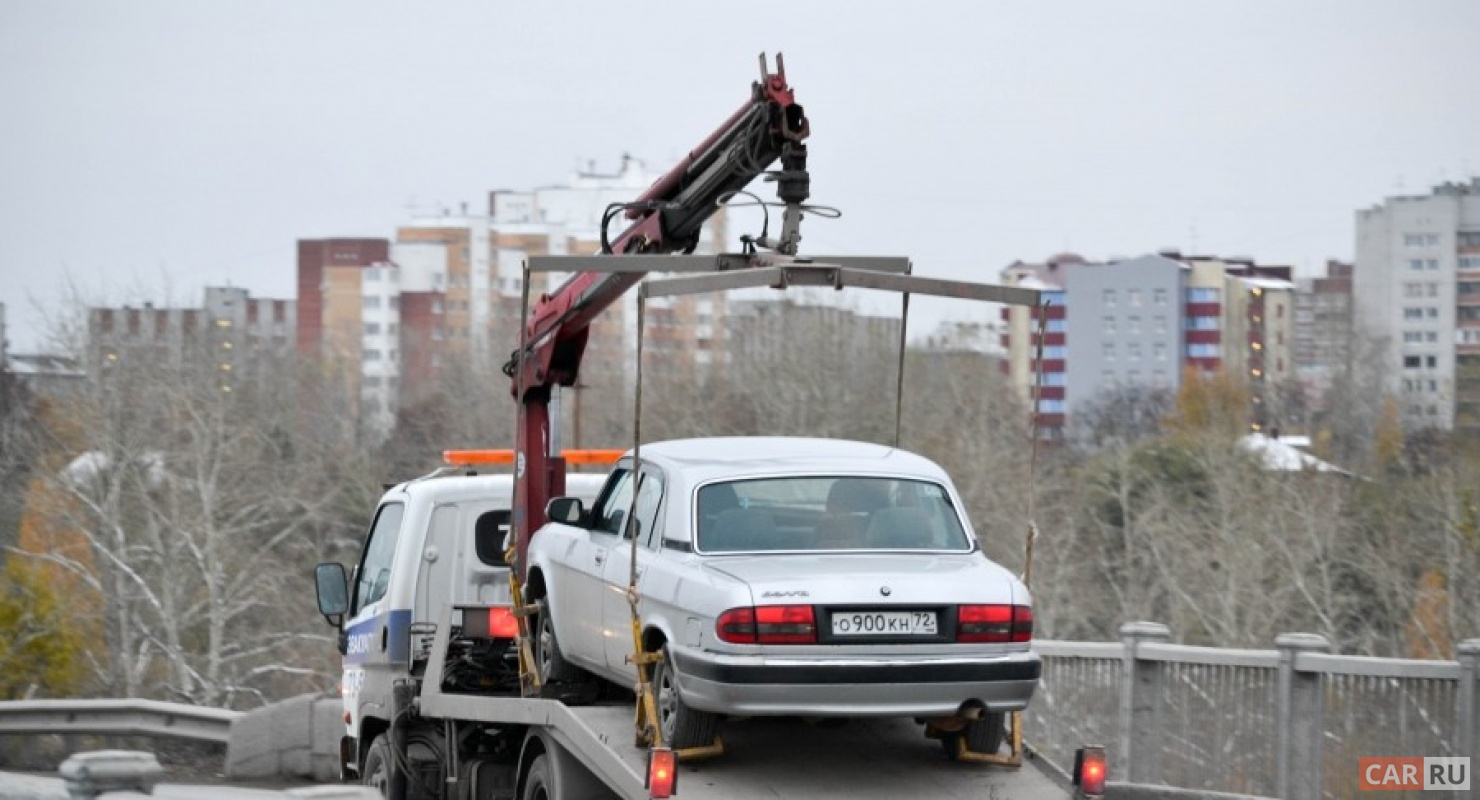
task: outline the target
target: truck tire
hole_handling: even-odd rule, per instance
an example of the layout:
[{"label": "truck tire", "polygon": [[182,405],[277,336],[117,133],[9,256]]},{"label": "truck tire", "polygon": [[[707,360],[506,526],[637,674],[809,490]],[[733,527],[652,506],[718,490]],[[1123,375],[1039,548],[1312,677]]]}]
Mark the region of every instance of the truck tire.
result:
[{"label": "truck tire", "polygon": [[383,797],[387,796],[390,777],[391,753],[390,744],[387,736],[382,734],[375,737],[367,751],[365,761],[360,773],[360,784],[375,789]]},{"label": "truck tire", "polygon": [[543,752],[532,761],[525,777],[524,788],[520,796],[520,800],[551,800],[554,796],[554,788],[551,776],[550,760]]},{"label": "truck tire", "polygon": [[662,659],[654,666],[651,680],[659,726],[664,746],[677,750],[706,746],[713,743],[717,733],[720,719],[715,714],[690,708],[683,702],[667,645],[662,648]]},{"label": "truck tire", "polygon": [[570,664],[564,657],[557,640],[550,606],[547,599],[544,607],[537,616],[535,641],[533,649],[536,668],[542,683],[574,683],[586,680],[586,673],[580,668]]}]

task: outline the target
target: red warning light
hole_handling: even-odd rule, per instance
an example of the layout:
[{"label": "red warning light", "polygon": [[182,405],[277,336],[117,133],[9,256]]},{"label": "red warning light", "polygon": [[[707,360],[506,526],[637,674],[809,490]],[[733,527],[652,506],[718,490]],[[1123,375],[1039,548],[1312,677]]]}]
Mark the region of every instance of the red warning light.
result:
[{"label": "red warning light", "polygon": [[1076,750],[1073,778],[1074,784],[1079,787],[1082,795],[1090,797],[1099,797],[1104,794],[1108,770],[1105,748],[1101,746],[1087,746]]},{"label": "red warning light", "polygon": [[677,776],[676,767],[676,756],[673,750],[666,748],[653,748],[649,753],[647,776],[646,784],[652,798],[670,798],[675,793]]}]

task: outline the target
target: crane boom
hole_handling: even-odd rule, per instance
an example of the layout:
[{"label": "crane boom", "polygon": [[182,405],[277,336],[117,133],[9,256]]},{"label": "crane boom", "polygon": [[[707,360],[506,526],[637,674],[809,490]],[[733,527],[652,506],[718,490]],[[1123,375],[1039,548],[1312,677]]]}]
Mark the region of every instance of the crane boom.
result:
[{"label": "crane boom", "polygon": [[[702,226],[728,197],[741,190],[779,158],[783,168],[775,175],[780,199],[793,210],[809,197],[805,139],[810,134],[809,123],[786,79],[783,60],[778,53],[775,73],[769,72],[764,55],[760,56],[761,80],[753,84],[750,99],[635,201],[609,208],[602,221],[602,253],[610,255],[690,253],[697,244]],[[643,278],[643,272],[605,273],[586,272],[573,275],[555,291],[541,296],[530,312],[521,348],[515,351],[503,370],[513,381],[512,391],[518,404],[517,461],[518,486],[513,516],[518,574],[523,578],[529,537],[545,521],[545,505],[564,490],[564,463],[550,452],[549,403],[553,387],[575,385],[592,321]],[[619,213],[633,222],[614,240],[606,240],[607,224]],[[796,241],[784,233],[776,249],[794,254]]]}]

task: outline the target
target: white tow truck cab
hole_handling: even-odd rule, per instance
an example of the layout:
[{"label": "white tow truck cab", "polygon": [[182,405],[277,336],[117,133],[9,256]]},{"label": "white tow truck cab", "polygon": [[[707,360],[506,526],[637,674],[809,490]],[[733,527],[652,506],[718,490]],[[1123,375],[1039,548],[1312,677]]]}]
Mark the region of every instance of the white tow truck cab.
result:
[{"label": "white tow truck cab", "polygon": [[[321,612],[340,629],[340,650],[343,655],[342,692],[346,733],[341,744],[342,774],[387,791],[392,780],[392,730],[398,711],[397,690],[413,698],[413,683],[422,680],[436,629],[449,610],[454,655],[443,668],[443,685],[450,691],[519,696],[519,670],[506,548],[514,486],[514,475],[462,473],[430,476],[397,485],[386,491],[377,505],[357,563],[348,577],[340,564],[320,564],[316,574]],[[407,726],[405,743],[413,758],[408,797],[439,797],[416,784],[442,781],[444,741],[437,733]],[[566,477],[565,493],[594,500],[606,476],[572,473]],[[492,771],[481,768],[485,784]],[[502,796],[486,792],[468,797]]]}]

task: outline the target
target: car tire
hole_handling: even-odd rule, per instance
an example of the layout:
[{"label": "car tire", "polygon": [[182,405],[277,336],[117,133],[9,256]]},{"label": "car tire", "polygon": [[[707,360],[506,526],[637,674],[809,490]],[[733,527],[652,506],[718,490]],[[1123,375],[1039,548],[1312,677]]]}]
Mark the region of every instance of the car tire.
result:
[{"label": "car tire", "polygon": [[531,763],[525,777],[524,787],[520,795],[520,800],[550,800],[554,795],[554,787],[551,775],[550,761],[547,755],[540,753]]},{"label": "car tire", "polygon": [[968,751],[979,754],[996,754],[1000,748],[1004,737],[1004,725],[1005,715],[999,712],[985,714],[982,719],[969,723],[961,731],[948,734],[941,740],[948,756],[954,760],[957,756],[957,742],[963,740]]},{"label": "car tire", "polygon": [[536,669],[542,684],[557,683],[572,683],[581,682],[587,679],[585,671],[567,662],[557,640],[551,609],[547,598],[536,620],[533,653]]},{"label": "car tire", "polygon": [[684,702],[678,687],[677,676],[668,649],[665,645],[662,650],[662,658],[653,668],[651,682],[659,727],[664,745],[675,750],[707,746],[712,744],[717,734],[720,720],[718,715],[690,708]]}]

